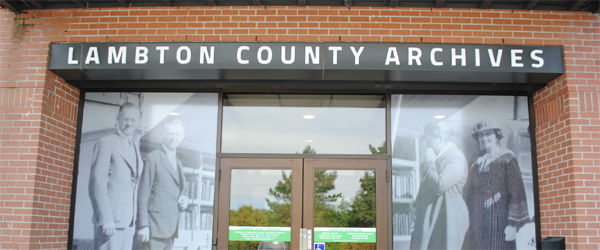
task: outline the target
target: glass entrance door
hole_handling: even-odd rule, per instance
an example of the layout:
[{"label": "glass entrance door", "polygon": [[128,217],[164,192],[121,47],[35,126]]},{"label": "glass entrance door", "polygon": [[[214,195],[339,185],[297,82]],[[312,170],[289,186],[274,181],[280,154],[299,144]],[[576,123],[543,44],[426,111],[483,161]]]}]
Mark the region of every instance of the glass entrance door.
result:
[{"label": "glass entrance door", "polygon": [[221,177],[219,205],[218,240],[218,249],[298,249],[300,245],[300,228],[309,230],[309,249],[387,249],[387,203],[386,160],[374,159],[264,159],[229,158],[221,160]]}]

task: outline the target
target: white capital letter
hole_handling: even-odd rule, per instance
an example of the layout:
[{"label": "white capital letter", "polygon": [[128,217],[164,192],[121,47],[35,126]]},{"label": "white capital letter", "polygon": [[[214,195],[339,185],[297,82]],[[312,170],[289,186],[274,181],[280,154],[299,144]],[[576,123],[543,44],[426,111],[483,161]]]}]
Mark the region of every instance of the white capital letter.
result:
[{"label": "white capital letter", "polygon": [[390,65],[390,62],[394,62],[396,65],[400,65],[400,63],[396,47],[389,47],[388,50],[386,58],[385,65]]},{"label": "white capital letter", "polygon": [[126,64],[126,55],[127,47],[125,46],[120,46],[118,54],[114,46],[109,46],[108,51],[108,64],[113,64],[113,58],[115,63],[119,63],[120,60],[121,62],[121,64]]},{"label": "white capital letter", "polygon": [[475,65],[476,67],[480,67],[480,49],[478,48],[476,49],[475,50]]},{"label": "white capital letter", "polygon": [[341,51],[342,51],[342,47],[340,46],[329,46],[329,50],[333,52],[333,65],[337,65],[337,61],[338,53],[336,52]]},{"label": "white capital letter", "polygon": [[[408,61],[408,65],[413,65],[413,60],[416,61],[417,65],[422,66],[420,58],[422,56],[422,52],[420,48],[414,47],[409,47],[408,50],[408,57],[409,57]],[[416,56],[415,54],[414,56],[413,52],[417,52]]]},{"label": "white capital letter", "polygon": [[157,51],[161,51],[159,53],[159,62],[160,64],[164,64],[164,52],[167,50],[169,50],[169,46],[157,46],[156,49]]},{"label": "white capital letter", "polygon": [[443,62],[440,62],[436,61],[435,57],[435,53],[440,52],[444,51],[443,50],[442,48],[433,48],[431,51],[430,56],[430,60],[432,65],[437,66],[442,66],[443,64]]},{"label": "white capital letter", "polygon": [[531,59],[532,59],[538,62],[537,64],[531,64],[531,67],[536,68],[541,68],[544,64],[544,59],[540,57],[537,56],[537,54],[541,54],[544,52],[541,50],[533,50],[530,55]]},{"label": "white capital letter", "polygon": [[74,47],[69,47],[68,56],[68,64],[78,64],[78,60],[74,60],[73,58],[74,54]]},{"label": "white capital letter", "polygon": [[143,64],[147,63],[148,59],[148,55],[147,57],[148,52],[148,48],[143,46],[137,46],[136,49],[135,64]]},{"label": "white capital letter", "polygon": [[237,51],[237,59],[238,63],[243,64],[249,64],[249,61],[247,60],[243,60],[242,57],[242,51],[245,50],[249,50],[249,46],[240,46]]},{"label": "white capital letter", "polygon": [[357,51],[359,52],[356,51],[354,46],[352,46],[350,47],[352,52],[353,52],[355,59],[355,65],[359,65],[359,60],[364,48],[364,46],[361,46],[359,50]]},{"label": "white capital letter", "polygon": [[91,61],[94,61],[96,65],[97,64],[100,64],[99,55],[98,56],[98,51],[97,47],[90,47],[88,51],[87,58],[86,56],[85,64],[90,64]]},{"label": "white capital letter", "polygon": [[456,54],[456,50],[457,49],[453,48],[451,50],[452,66],[456,66],[456,60],[459,59],[461,60],[461,66],[466,66],[466,50],[465,48],[461,48],[461,54],[459,55]]},{"label": "white capital letter", "polygon": [[[272,58],[272,51],[270,47],[266,46],[262,46],[258,49],[257,56],[258,62],[261,64],[268,64],[271,62]],[[263,51],[267,51],[267,59],[263,60],[262,57],[262,53]]]},{"label": "white capital letter", "polygon": [[[183,64],[188,64],[191,60],[191,51],[189,47],[187,46],[180,46],[177,51],[176,56],[178,63]],[[182,53],[185,49],[186,53],[186,59],[182,59]]]},{"label": "white capital letter", "polygon": [[209,53],[206,46],[201,46],[200,51],[200,64],[204,64],[204,58],[206,58],[207,64],[214,64],[214,46],[211,46],[210,49],[210,55]]},{"label": "white capital letter", "polygon": [[312,59],[312,64],[319,64],[319,55],[320,47],[318,46],[316,46],[316,52],[313,52],[312,46],[306,46],[305,49],[305,64],[309,64],[309,58]]},{"label": "white capital letter", "polygon": [[512,49],[511,52],[511,67],[523,67],[523,63],[516,62],[522,59],[522,57],[517,55],[518,54],[522,54],[523,52],[523,50],[521,49]]},{"label": "white capital letter", "polygon": [[281,59],[284,64],[290,64],[294,63],[295,59],[295,46],[291,46],[291,56],[290,60],[286,60],[285,56],[286,52],[286,50],[285,46],[282,46],[281,49]]},{"label": "white capital letter", "polygon": [[488,53],[490,58],[490,60],[492,67],[499,67],[500,65],[502,54],[503,50],[501,49],[498,50],[498,53],[496,59],[494,58],[493,51],[492,49],[488,49]]}]

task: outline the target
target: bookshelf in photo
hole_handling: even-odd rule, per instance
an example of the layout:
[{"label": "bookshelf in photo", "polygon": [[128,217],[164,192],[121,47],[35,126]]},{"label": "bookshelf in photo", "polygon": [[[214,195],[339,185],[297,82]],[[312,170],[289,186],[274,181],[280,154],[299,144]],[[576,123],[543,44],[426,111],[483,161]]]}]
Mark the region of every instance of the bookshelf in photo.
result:
[{"label": "bookshelf in photo", "polygon": [[186,180],[186,188],[183,193],[189,198],[189,204],[187,209],[180,213],[179,236],[174,243],[174,249],[208,250],[212,248],[213,213],[215,189],[215,155],[199,152],[185,156],[180,157],[184,166],[183,170]]},{"label": "bookshelf in photo", "polygon": [[411,204],[415,199],[417,195],[420,182],[419,159],[419,147],[418,138],[413,138],[409,135],[405,136],[397,136],[394,142],[392,157],[392,174],[391,178],[392,184],[392,199],[393,205],[392,222],[394,249],[408,249],[410,245],[410,239],[412,231],[414,227],[414,215],[411,211]]}]

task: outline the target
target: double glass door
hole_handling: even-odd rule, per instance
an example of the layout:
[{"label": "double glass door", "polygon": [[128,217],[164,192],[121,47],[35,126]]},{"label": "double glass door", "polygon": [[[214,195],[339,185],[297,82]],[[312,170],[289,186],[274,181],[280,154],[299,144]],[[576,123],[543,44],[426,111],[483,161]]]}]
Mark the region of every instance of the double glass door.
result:
[{"label": "double glass door", "polygon": [[387,161],[383,159],[268,159],[224,158],[221,162],[221,175],[219,205],[218,238],[218,249],[300,249],[302,243],[308,249],[387,249],[387,190],[386,171]]}]

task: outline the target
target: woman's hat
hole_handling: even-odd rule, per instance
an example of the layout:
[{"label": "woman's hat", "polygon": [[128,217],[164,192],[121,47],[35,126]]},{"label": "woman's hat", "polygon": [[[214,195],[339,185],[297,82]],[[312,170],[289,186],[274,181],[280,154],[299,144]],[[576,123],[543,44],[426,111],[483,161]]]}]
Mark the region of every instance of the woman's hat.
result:
[{"label": "woman's hat", "polygon": [[501,130],[502,132],[502,127],[498,122],[492,121],[482,121],[475,125],[476,126],[472,129],[474,130],[473,136],[475,136],[477,133],[489,130],[496,129]]}]

